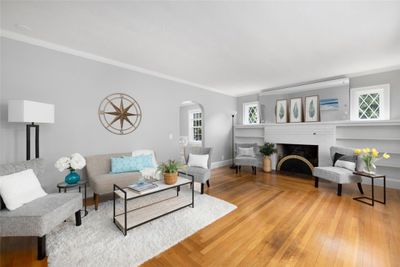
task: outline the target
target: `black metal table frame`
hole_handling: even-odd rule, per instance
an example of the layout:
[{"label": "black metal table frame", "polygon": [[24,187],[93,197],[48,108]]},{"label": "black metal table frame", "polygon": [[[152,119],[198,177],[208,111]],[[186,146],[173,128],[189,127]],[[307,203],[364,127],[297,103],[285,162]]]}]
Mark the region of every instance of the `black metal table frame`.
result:
[{"label": "black metal table frame", "polygon": [[[371,187],[372,191],[371,193],[371,197],[364,196],[354,197],[353,199],[362,203],[372,206],[374,206],[374,203],[377,202],[382,204],[386,204],[386,175],[370,176],[363,175],[360,173],[358,173],[356,174],[371,179]],[[383,178],[383,201],[375,199],[374,188],[374,179],[380,179]],[[371,201],[371,203],[369,202],[364,201],[361,199],[367,199]]]},{"label": "black metal table frame", "polygon": [[60,186],[59,184],[57,185],[59,192],[60,194],[62,188],[65,194],[67,191],[67,189],[74,188],[78,186],[79,193],[81,193],[81,186],[84,185],[84,210],[80,210],[83,211],[84,211],[84,216],[81,217],[84,217],[88,215],[87,206],[87,181],[84,183],[80,183],[74,184],[67,186]]},{"label": "black metal table frame", "polygon": [[[136,196],[131,198],[127,199],[127,192],[116,184],[114,184],[113,199],[113,222],[122,233],[126,236],[128,231],[132,229],[164,216],[179,210],[190,206],[194,209],[194,176],[183,172],[178,172],[178,176],[182,175],[191,177],[191,181],[181,184],[177,185],[173,185],[170,187],[145,194]],[[165,191],[175,189],[176,187],[177,192],[177,196],[179,196],[180,187],[189,184],[191,185],[192,195],[192,202],[190,203],[160,215],[138,224],[131,227],[127,228],[127,213],[131,212],[144,207],[141,207],[127,211],[127,202],[131,200],[147,196]],[[116,209],[115,205],[116,195],[116,191],[117,189],[124,194],[124,212],[116,215]],[[116,216],[123,215],[124,213],[124,227],[120,226],[115,220]],[[154,205],[156,203],[153,203],[146,206]],[[162,200],[165,201],[166,199]],[[155,202],[158,203],[160,202]]]}]

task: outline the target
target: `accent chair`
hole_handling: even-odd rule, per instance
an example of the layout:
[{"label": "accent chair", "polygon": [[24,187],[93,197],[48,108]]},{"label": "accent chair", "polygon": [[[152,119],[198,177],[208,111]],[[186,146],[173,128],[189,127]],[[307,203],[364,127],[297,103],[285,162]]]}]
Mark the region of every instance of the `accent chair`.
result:
[{"label": "accent chair", "polygon": [[[258,153],[259,154],[258,150],[259,148],[257,144],[255,143],[236,143],[235,146],[235,153],[234,164],[236,169],[236,173],[238,173],[241,171],[241,167],[244,166],[248,166],[252,167],[252,170],[253,174],[256,174],[256,169],[260,160],[257,157]],[[249,156],[239,155],[238,153],[238,149],[239,147],[244,148],[253,148],[254,152],[254,156]]]},{"label": "accent chair", "polygon": [[[352,171],[348,169],[334,166],[330,166],[328,167],[315,167],[313,171],[313,175],[315,178],[315,187],[318,188],[319,184],[319,179],[323,179],[338,184],[337,193],[338,196],[341,196],[342,192],[342,184],[356,183],[361,194],[363,194],[362,184],[361,186],[362,178],[358,175],[354,175]],[[350,148],[334,146],[330,147],[330,156],[333,162],[336,153],[348,156],[354,155],[354,150]],[[359,163],[358,158],[356,164],[356,170]]]},{"label": "accent chair", "polygon": [[204,192],[204,184],[206,183],[209,188],[210,184],[209,180],[211,176],[211,158],[212,148],[208,147],[187,146],[189,147],[185,147],[184,152],[185,160],[186,164],[188,163],[189,159],[189,154],[204,155],[209,155],[207,165],[207,169],[199,167],[188,167],[186,171],[183,171],[189,174],[194,176],[195,183],[196,182],[202,183],[201,184],[201,194],[205,193]]},{"label": "accent chair", "polygon": [[[38,252],[37,257],[39,261],[46,257],[46,235],[55,227],[67,219],[73,214],[75,214],[76,226],[81,226],[81,221],[82,195],[79,193],[53,193],[34,200],[14,210],[8,210],[2,205],[0,212],[0,237],[34,236],[38,237]],[[44,160],[40,159],[32,159],[34,160],[0,165],[0,176],[7,175],[28,169],[32,169],[39,178],[42,174],[44,169]]]}]

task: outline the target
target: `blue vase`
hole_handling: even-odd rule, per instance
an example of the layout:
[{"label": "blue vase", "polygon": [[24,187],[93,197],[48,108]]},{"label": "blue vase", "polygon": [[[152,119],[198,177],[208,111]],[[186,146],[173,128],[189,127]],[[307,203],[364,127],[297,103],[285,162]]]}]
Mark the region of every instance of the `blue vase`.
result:
[{"label": "blue vase", "polygon": [[74,170],[70,170],[70,172],[65,178],[65,182],[68,184],[76,184],[80,179],[80,177],[78,173]]}]

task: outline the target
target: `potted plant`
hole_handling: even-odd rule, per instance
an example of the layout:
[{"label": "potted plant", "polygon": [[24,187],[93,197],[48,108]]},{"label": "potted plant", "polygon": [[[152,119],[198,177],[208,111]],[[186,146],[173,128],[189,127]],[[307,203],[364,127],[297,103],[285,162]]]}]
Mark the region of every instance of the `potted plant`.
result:
[{"label": "potted plant", "polygon": [[263,168],[264,172],[271,172],[271,161],[270,156],[278,151],[276,150],[275,145],[276,144],[269,143],[265,143],[264,145],[260,146],[260,153],[264,155],[263,162]]},{"label": "potted plant", "polygon": [[70,171],[68,175],[65,178],[65,182],[68,184],[75,184],[80,180],[80,176],[76,171],[76,170],[84,168],[86,164],[86,160],[85,159],[82,155],[78,153],[75,153],[68,157],[63,157],[57,160],[55,164],[55,167],[61,172],[68,169]]},{"label": "potted plant", "polygon": [[365,148],[361,149],[355,149],[354,152],[358,157],[359,155],[364,163],[364,169],[363,171],[370,174],[375,174],[376,168],[375,162],[381,159],[389,159],[390,155],[386,153],[379,153],[375,148],[369,149],[371,148]]},{"label": "potted plant", "polygon": [[162,172],[164,177],[164,180],[165,184],[170,185],[175,184],[177,180],[178,173],[177,173],[179,168],[183,165],[182,164],[174,160],[168,160],[167,162],[161,163],[158,167],[158,171]]}]

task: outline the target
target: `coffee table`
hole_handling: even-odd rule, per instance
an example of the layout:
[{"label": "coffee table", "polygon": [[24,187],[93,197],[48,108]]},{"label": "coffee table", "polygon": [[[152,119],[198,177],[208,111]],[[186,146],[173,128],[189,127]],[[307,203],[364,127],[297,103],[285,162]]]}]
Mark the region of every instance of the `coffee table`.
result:
[{"label": "coffee table", "polygon": [[[194,209],[194,176],[179,171],[177,181],[174,185],[166,185],[162,180],[156,181],[157,187],[152,189],[147,190],[141,193],[138,193],[128,187],[122,188],[115,184],[114,183],[113,202],[113,222],[124,235],[127,236],[127,231],[151,221],[176,211],[190,206]],[[154,200],[149,198],[149,202],[144,205],[136,207],[133,202],[150,195],[154,195]],[[191,185],[191,196],[189,197],[185,194],[180,194],[180,188],[185,185]],[[176,191],[176,194],[170,194],[165,198],[160,192],[171,191]],[[122,207],[118,209],[116,207],[118,199],[122,199]],[[129,208],[130,204],[132,204],[133,208]]]}]

